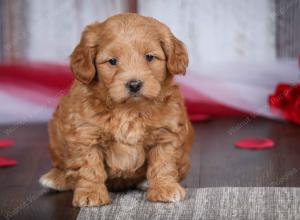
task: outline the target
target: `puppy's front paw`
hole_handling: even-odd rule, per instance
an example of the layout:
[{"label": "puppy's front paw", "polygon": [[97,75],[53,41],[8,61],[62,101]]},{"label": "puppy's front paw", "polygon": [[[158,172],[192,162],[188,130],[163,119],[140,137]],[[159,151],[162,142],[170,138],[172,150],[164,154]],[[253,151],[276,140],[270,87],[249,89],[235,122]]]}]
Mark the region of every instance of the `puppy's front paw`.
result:
[{"label": "puppy's front paw", "polygon": [[169,184],[157,185],[153,186],[148,189],[147,196],[148,200],[155,202],[177,202],[183,200],[185,197],[186,193],[184,188],[179,185],[181,184],[175,183],[171,183]]},{"label": "puppy's front paw", "polygon": [[80,188],[82,189],[77,189],[74,191],[73,202],[72,201],[73,206],[78,207],[86,207],[99,206],[109,204],[111,203],[107,190],[95,191],[90,191],[86,189]]}]

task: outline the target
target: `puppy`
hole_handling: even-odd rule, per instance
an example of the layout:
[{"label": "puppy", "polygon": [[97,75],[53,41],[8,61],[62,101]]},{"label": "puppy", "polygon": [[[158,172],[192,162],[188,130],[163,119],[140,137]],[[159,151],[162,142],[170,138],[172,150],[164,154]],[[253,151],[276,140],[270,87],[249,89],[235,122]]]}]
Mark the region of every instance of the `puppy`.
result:
[{"label": "puppy", "polygon": [[109,18],[102,23],[97,22],[86,27],[82,34],[80,42],[74,50],[71,56],[71,68],[76,78],[68,94],[62,98],[49,124],[49,131],[50,141],[49,148],[54,167],[39,179],[42,185],[59,191],[74,190],[73,205],[81,207],[86,206],[99,206],[111,203],[108,191],[116,191],[134,188],[146,180],[149,186],[147,193],[148,200],[162,202],[176,202],[185,198],[185,190],[178,184],[187,174],[190,166],[189,154],[193,140],[193,130],[189,121],[179,89],[173,80],[175,75],[185,73],[188,63],[188,55],[183,43],[172,34],[167,26],[152,18],[142,16],[135,14],[121,14]]}]

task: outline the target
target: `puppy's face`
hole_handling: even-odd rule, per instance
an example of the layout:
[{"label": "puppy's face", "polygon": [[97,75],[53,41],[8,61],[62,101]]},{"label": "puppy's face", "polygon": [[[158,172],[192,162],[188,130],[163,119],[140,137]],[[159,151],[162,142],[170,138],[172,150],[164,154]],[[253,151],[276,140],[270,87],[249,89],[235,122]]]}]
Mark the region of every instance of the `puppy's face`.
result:
[{"label": "puppy's face", "polygon": [[[143,30],[143,27],[129,27],[123,32],[117,27],[113,35],[101,48],[96,56],[95,64],[102,80],[108,90],[109,94],[114,101],[119,102],[125,101],[129,99],[139,100],[144,98],[151,99],[155,97],[159,94],[162,84],[166,77],[166,57],[158,41],[148,32],[151,30]],[[112,28],[115,28],[111,25]]]},{"label": "puppy's face", "polygon": [[87,27],[83,33],[81,40],[71,56],[71,66],[76,78],[87,85],[91,83],[98,73],[99,84],[105,87],[107,93],[113,101],[119,103],[134,100],[153,99],[158,96],[167,77],[177,74],[184,74],[188,63],[188,58],[186,50],[182,42],[175,38],[167,27],[161,23],[153,19],[133,14],[121,14],[110,18],[102,23],[96,23]]}]

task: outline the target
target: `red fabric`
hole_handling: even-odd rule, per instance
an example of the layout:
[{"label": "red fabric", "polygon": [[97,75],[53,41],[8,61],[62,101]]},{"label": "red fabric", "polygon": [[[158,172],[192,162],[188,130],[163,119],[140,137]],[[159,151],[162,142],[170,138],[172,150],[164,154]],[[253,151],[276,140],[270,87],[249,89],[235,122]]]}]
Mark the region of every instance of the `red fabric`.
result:
[{"label": "red fabric", "polygon": [[54,108],[59,97],[65,94],[68,90],[73,80],[73,77],[70,70],[68,66],[62,65],[55,65],[35,63],[30,63],[26,64],[4,64],[0,65],[0,90],[5,92],[18,98],[27,100],[34,103],[40,104],[44,106],[46,105]]},{"label": "red fabric", "polygon": [[235,146],[238,148],[244,149],[255,150],[260,150],[272,148],[274,147],[274,143],[273,140],[269,139],[263,139],[252,138],[248,139],[242,139],[235,142]]},{"label": "red fabric", "polygon": [[60,89],[65,88],[69,86],[73,79],[71,72],[69,67],[64,65],[56,65],[36,63],[31,63],[27,64],[4,64],[0,65],[0,83],[12,83],[23,87],[27,87],[28,83],[42,86],[55,89]]},{"label": "red fabric", "polygon": [[283,83],[279,84],[278,84],[274,93],[274,94],[270,95],[269,98],[268,102],[272,110],[276,110],[281,112],[286,119],[290,121],[300,125],[300,84],[291,85]]},{"label": "red fabric", "polygon": [[209,115],[210,116],[243,116],[247,115],[247,113],[239,111],[229,107],[217,102],[206,96],[185,85],[180,85],[182,94],[185,100],[187,111],[191,120],[194,121],[198,121],[197,119],[203,120],[203,119],[207,120]]},{"label": "red fabric", "polygon": [[195,122],[197,121],[201,122],[199,121],[206,121],[211,119],[211,116],[210,115],[200,114],[189,114],[189,118],[190,120]]},{"label": "red fabric", "polygon": [[[16,96],[16,97],[40,104],[50,106],[54,108],[59,97],[66,93],[73,80],[73,75],[72,75],[69,67],[65,65],[55,65],[35,63],[28,63],[24,64],[12,64],[0,65],[0,90]],[[207,120],[211,116],[223,116],[228,115],[243,116],[247,114],[231,108],[208,98],[203,95],[198,93],[187,86],[181,85],[182,93],[185,99],[188,114],[191,120],[198,121]]]}]

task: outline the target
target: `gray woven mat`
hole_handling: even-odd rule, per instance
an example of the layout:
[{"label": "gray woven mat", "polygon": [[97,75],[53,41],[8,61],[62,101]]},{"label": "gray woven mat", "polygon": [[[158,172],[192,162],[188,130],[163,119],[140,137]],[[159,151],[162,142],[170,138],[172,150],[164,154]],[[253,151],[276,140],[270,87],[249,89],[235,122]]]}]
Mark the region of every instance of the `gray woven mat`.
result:
[{"label": "gray woven mat", "polygon": [[113,201],[111,205],[95,208],[82,208],[77,219],[82,220],[102,219],[115,220],[122,219],[129,220],[134,219],[138,220],[159,219],[167,220],[200,219],[274,219],[280,219],[284,220],[291,219],[300,219],[300,188],[277,188],[249,187],[242,188],[236,187],[226,187],[222,188],[208,188],[188,189],[188,195],[185,201],[171,204],[159,203],[154,203],[146,201],[145,197],[145,193],[138,191],[132,191],[125,193],[111,194]]}]

